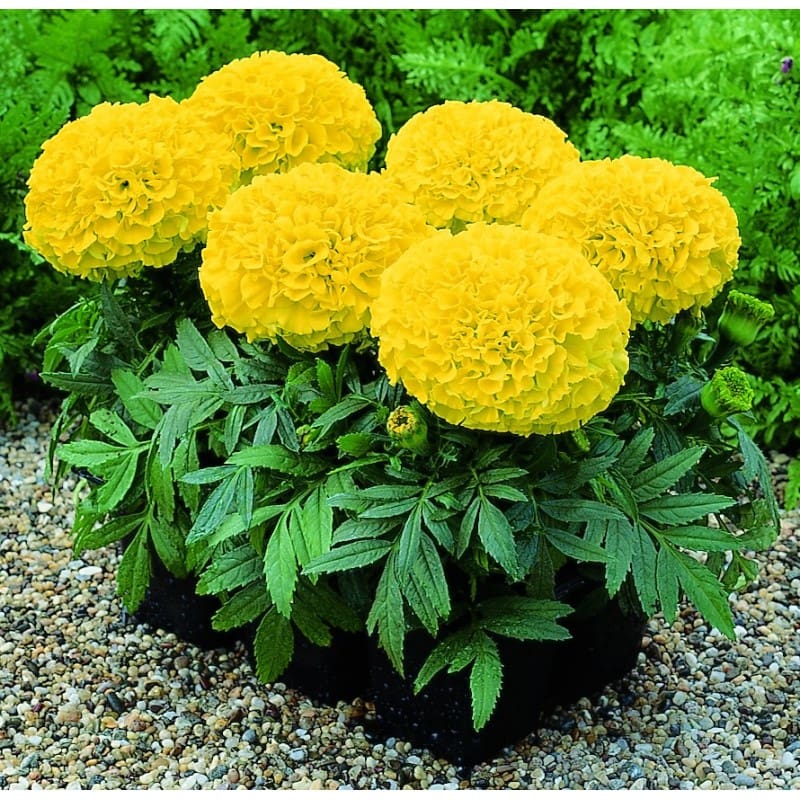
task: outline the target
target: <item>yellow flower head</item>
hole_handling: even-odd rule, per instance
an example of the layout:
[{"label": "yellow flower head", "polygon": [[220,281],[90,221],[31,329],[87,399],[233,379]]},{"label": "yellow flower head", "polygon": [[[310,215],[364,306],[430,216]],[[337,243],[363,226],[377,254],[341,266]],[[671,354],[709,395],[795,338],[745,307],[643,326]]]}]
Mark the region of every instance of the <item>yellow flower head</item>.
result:
[{"label": "yellow flower head", "polygon": [[420,211],[397,197],[397,189],[378,174],[351,173],[333,164],[304,164],[285,174],[256,177],[251,185],[236,190],[225,207],[211,216],[208,241],[199,275],[216,326],[228,325],[253,340],[282,338],[296,348],[315,351],[354,340],[369,324],[369,303],[378,294],[381,272],[415,242],[432,233]]},{"label": "yellow flower head", "polygon": [[348,169],[364,170],[381,134],[381,127],[362,87],[352,81],[334,64],[320,55],[290,54],[266,50],[231,62],[203,79],[192,95],[183,103],[200,119],[211,128],[225,133],[240,162],[243,184],[254,176],[287,171],[300,164],[311,162],[334,162]]},{"label": "yellow flower head", "polygon": [[190,250],[206,236],[208,212],[224,204],[235,176],[235,162],[224,138],[194,131],[191,118],[174,100],[153,96],[144,104],[100,104],[86,116],[68,123],[43,146],[43,151],[32,167],[25,204],[27,219],[23,237],[58,270],[94,280],[137,274],[144,267],[161,267],[173,262],[181,250]]},{"label": "yellow flower head", "polygon": [[664,324],[682,309],[696,311],[709,303],[731,277],[737,265],[740,240],[735,213],[724,196],[710,185],[713,181],[687,166],[676,166],[662,159],[625,156],[615,160],[589,161],[577,165],[546,186],[523,218],[522,225],[535,231],[561,236],[578,243],[587,259],[601,271],[630,308],[634,325],[646,320]]},{"label": "yellow flower head", "polygon": [[462,229],[465,224],[479,221],[517,223],[542,186],[561,172],[566,166],[579,161],[579,153],[566,139],[566,135],[549,119],[525,112],[505,102],[493,100],[485,102],[448,101],[413,116],[389,141],[386,158],[387,175],[400,184],[426,214],[430,225]]},{"label": "yellow flower head", "polygon": [[445,230],[411,248],[384,272],[380,293],[372,308],[372,333],[379,338],[379,359],[392,383],[401,381],[408,392],[446,421],[472,429],[544,434],[572,430],[607,407],[619,389],[629,365],[626,350],[631,315],[605,279],[582,256],[576,247],[561,240],[514,227],[479,223],[454,236]]}]

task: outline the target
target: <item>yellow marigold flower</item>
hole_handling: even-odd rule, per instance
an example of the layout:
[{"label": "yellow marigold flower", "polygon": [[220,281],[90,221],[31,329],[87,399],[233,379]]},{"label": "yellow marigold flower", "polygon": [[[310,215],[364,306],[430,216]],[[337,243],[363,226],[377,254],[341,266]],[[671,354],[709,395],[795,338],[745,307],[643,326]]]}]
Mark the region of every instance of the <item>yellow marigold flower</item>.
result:
[{"label": "yellow marigold flower", "polygon": [[137,274],[144,267],[162,267],[174,261],[180,251],[191,249],[206,236],[208,212],[224,204],[235,176],[235,162],[224,138],[193,130],[191,119],[175,100],[153,96],[146,103],[100,104],[86,116],[68,123],[43,146],[43,151],[32,167],[25,205],[27,218],[24,240],[42,254],[57,270],[96,280]]},{"label": "yellow marigold flower", "polygon": [[211,216],[208,241],[200,271],[200,282],[217,326],[228,325],[247,336],[249,340],[282,338],[296,348],[315,351],[353,341],[369,324],[369,305],[378,292],[382,271],[415,242],[433,232],[418,209],[398,198],[397,189],[378,174],[351,173],[333,164],[304,164],[285,174],[262,176],[233,193],[225,207]]},{"label": "yellow marigold flower", "polygon": [[320,55],[292,54],[266,50],[231,62],[203,79],[192,95],[183,103],[200,119],[211,128],[225,133],[240,162],[243,183],[249,182],[253,176],[287,171],[300,164],[311,162],[333,162],[351,170],[364,170],[381,134],[381,127],[362,87],[352,81],[334,64]]},{"label": "yellow marigold flower", "polygon": [[631,314],[602,275],[585,260],[576,247],[561,240],[511,226],[476,223],[457,235],[444,231],[412,247],[384,272],[380,293],[372,308],[372,333],[379,338],[379,359],[392,383],[401,382],[410,394],[446,421],[469,428],[521,434],[546,434],[572,430],[607,407],[620,388],[629,363],[626,351]]},{"label": "yellow marigold flower", "polygon": [[459,230],[467,223],[482,221],[489,222],[517,223],[542,186],[561,172],[567,165],[578,162],[579,154],[575,147],[566,141],[566,135],[550,119],[525,112],[505,102],[493,100],[485,102],[448,101],[413,116],[389,141],[386,158],[386,173],[401,185],[426,214],[431,225]]},{"label": "yellow marigold flower", "polygon": [[523,226],[539,232],[561,236],[579,243],[589,261],[599,268],[630,308],[634,325],[646,320],[663,324],[684,308],[695,312],[707,305],[731,277],[737,265],[740,241],[736,215],[724,195],[710,185],[714,182],[688,166],[678,166],[661,159],[624,156],[616,160],[588,161],[575,166],[545,187],[522,219]]}]

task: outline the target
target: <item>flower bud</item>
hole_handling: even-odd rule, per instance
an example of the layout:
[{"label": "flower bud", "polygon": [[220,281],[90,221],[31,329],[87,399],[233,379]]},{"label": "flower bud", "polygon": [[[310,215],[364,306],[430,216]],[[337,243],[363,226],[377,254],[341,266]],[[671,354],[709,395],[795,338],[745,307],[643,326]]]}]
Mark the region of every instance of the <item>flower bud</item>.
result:
[{"label": "flower bud", "polygon": [[729,294],[722,314],[719,320],[719,328],[721,335],[729,341],[739,346],[747,346],[753,342],[763,324],[773,318],[775,312],[772,305],[753,296],[733,289]]},{"label": "flower bud", "polygon": [[747,376],[739,367],[729,366],[716,371],[711,379],[702,389],[700,395],[701,404],[709,415],[716,418],[723,418],[730,415],[747,411],[752,407],[754,393]]},{"label": "flower bud", "polygon": [[387,422],[387,430],[392,440],[401,446],[418,454],[422,454],[428,450],[427,425],[424,419],[421,410],[412,406],[399,406],[390,413]]}]

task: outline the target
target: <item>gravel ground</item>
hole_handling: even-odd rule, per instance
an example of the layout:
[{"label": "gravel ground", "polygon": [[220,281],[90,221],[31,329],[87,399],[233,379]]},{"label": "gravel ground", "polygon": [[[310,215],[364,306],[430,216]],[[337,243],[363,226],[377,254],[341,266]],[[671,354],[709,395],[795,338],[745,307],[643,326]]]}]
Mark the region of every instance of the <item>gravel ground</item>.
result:
[{"label": "gravel ground", "polygon": [[114,592],[115,552],[87,552],[82,560],[72,560],[69,535],[73,499],[68,485],[54,494],[43,480],[49,412],[29,402],[17,427],[0,435],[0,788],[289,788],[293,789],[420,788],[724,788],[800,789],[800,556],[797,539],[798,515],[785,516],[780,541],[763,558],[760,582],[735,602],[738,642],[731,643],[712,631],[687,607],[672,627],[657,617],[649,626],[637,668],[628,678],[608,688],[593,704],[585,699],[548,717],[538,734],[466,774],[403,741],[371,742],[364,737],[360,702],[319,708],[284,684],[259,685],[242,650],[202,652],[170,635],[125,624]]}]

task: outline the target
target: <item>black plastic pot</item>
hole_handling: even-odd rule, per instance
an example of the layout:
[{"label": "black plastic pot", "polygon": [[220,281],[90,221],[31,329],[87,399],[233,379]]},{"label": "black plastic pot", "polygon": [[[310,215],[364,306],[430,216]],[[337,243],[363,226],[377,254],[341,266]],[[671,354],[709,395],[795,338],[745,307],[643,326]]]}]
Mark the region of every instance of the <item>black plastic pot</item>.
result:
[{"label": "black plastic pot", "polygon": [[627,604],[624,598],[611,600],[594,580],[576,574],[561,582],[559,596],[576,608],[576,612],[564,621],[574,638],[560,642],[523,642],[507,639],[497,640],[504,669],[502,691],[495,710],[486,726],[478,732],[473,730],[467,670],[453,674],[439,673],[419,695],[413,694],[413,678],[433,646],[431,638],[418,631],[406,638],[407,678],[400,678],[384,655],[373,642],[370,653],[371,698],[375,706],[375,718],[368,724],[373,738],[395,737],[409,741],[416,747],[424,747],[464,768],[496,756],[504,746],[512,745],[536,729],[542,716],[556,707],[593,694],[628,673],[636,665],[646,618],[635,604]]}]

